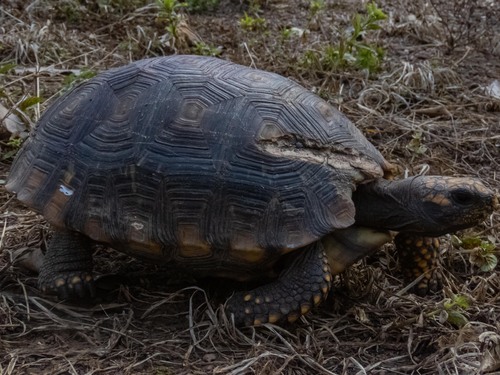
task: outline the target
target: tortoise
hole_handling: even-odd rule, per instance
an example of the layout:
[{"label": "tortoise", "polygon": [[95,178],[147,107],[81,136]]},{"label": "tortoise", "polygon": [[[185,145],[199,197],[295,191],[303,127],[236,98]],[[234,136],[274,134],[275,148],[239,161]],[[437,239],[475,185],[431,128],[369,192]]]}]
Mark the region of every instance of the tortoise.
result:
[{"label": "tortoise", "polygon": [[167,264],[196,276],[214,276],[242,280],[267,280],[251,291],[236,291],[224,306],[236,325],[292,322],[323,301],[329,292],[332,276],[394,238],[407,276],[411,279],[425,275],[416,288],[425,293],[440,286],[433,269],[437,261],[437,236],[476,225],[487,217],[498,204],[497,196],[480,181],[469,177],[417,176],[391,181],[392,166],[345,116],[307,89],[282,76],[210,57],[179,55],[146,59],[102,73],[57,100],[44,114],[15,159],[6,186],[23,203],[42,214],[55,229],[39,275],[39,289],[66,299],[93,298],[96,292],[92,270],[92,243],[101,243],[140,258]]}]

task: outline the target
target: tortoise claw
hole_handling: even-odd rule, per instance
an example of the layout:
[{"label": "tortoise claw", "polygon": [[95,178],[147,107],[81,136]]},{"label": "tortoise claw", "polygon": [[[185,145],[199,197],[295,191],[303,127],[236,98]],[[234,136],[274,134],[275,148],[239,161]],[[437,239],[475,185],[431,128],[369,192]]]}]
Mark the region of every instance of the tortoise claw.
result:
[{"label": "tortoise claw", "polygon": [[[442,275],[440,270],[433,269],[435,270],[429,270],[422,280],[411,289],[411,293],[412,292],[417,295],[422,297],[431,294],[439,292],[443,288],[442,279]],[[407,281],[412,281],[408,279]]]},{"label": "tortoise claw", "polygon": [[60,300],[66,300],[89,299],[95,298],[96,294],[96,289],[94,279],[91,273],[85,272],[69,272],[71,273],[60,274],[53,278],[51,282],[40,282],[39,285],[40,289],[45,293],[56,294]]}]

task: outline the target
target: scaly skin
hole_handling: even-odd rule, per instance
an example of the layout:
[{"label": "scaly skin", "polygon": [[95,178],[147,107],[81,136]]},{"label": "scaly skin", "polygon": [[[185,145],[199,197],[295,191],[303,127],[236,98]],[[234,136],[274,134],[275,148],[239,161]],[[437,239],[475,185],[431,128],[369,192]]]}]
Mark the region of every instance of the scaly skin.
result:
[{"label": "scaly skin", "polygon": [[440,269],[439,246],[439,241],[437,238],[421,236],[414,233],[400,233],[395,238],[395,243],[399,257],[399,262],[406,282],[409,283],[423,275],[422,279],[418,283],[412,290],[416,295],[423,296],[431,292],[436,292],[442,288],[442,275]]},{"label": "scaly skin", "polygon": [[[290,255],[290,262],[276,281],[247,292],[239,292],[234,294],[227,304],[227,312],[233,316],[236,325],[258,325],[266,323],[276,323],[293,322],[319,304],[325,299],[329,292],[332,278],[328,261],[321,242],[316,242],[304,248],[299,250]],[[42,291],[53,294],[57,294],[60,299],[82,299],[95,297],[96,292],[92,272],[91,241],[86,237],[75,232],[65,231],[55,232],[45,257],[39,276],[39,286]]]},{"label": "scaly skin", "polygon": [[228,302],[226,308],[229,315],[233,317],[235,324],[239,326],[260,325],[266,323],[274,323],[295,322],[300,316],[309,312],[311,308],[321,303],[327,297],[330,287],[332,278],[329,265],[321,243],[316,242],[292,254],[293,259],[291,264],[287,267],[276,281],[247,292],[239,292],[234,294]]},{"label": "scaly skin", "polygon": [[79,298],[82,299],[95,297],[96,292],[92,272],[93,263],[92,260],[91,241],[87,237],[75,232],[65,231],[56,231],[53,236],[46,253],[38,280],[39,287],[43,292],[55,294],[62,300]]}]

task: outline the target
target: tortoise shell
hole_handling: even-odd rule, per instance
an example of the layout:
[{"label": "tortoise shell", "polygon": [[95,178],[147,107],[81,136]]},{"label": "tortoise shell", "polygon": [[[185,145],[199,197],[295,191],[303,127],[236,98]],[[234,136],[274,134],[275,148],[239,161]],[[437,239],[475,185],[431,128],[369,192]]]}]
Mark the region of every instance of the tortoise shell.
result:
[{"label": "tortoise shell", "polygon": [[272,262],[285,253],[311,243],[337,228],[353,225],[355,215],[351,194],[357,184],[380,177],[389,166],[383,157],[344,116],[323,100],[292,81],[276,74],[245,67],[215,58],[192,56],[171,56],[144,60],[102,73],[59,99],[46,111],[15,160],[7,186],[24,203],[42,214],[54,226],[80,232],[93,239],[134,255],[164,262],[172,262],[218,274],[254,272],[257,266]]}]

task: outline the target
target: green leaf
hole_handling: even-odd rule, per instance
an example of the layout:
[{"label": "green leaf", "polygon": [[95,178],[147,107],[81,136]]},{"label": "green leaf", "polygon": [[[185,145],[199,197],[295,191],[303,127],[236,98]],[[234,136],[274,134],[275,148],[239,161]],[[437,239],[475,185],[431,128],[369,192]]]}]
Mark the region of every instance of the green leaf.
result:
[{"label": "green leaf", "polygon": [[465,316],[465,315],[458,311],[452,310],[454,311],[449,311],[448,314],[447,321],[451,324],[455,326],[460,328],[464,326],[468,323],[468,319]]},{"label": "green leaf", "polygon": [[24,141],[20,138],[11,138],[7,143],[8,146],[17,149],[19,149],[23,142]]},{"label": "green leaf", "polygon": [[382,60],[384,58],[385,54],[385,50],[381,47],[376,47],[376,52],[379,59],[380,60]]},{"label": "green leaf", "polygon": [[419,155],[423,154],[427,151],[427,147],[423,144],[423,134],[421,131],[417,131],[412,135],[412,139],[406,147],[408,150],[414,153]]},{"label": "green leaf", "polygon": [[19,108],[21,111],[25,111],[28,108],[32,106],[41,102],[42,100],[40,97],[32,96],[33,97],[29,97],[24,100],[19,104]]},{"label": "green leaf", "polygon": [[366,25],[366,29],[369,30],[377,30],[381,29],[381,26],[377,24],[374,23],[370,23]]},{"label": "green leaf", "polygon": [[495,250],[496,246],[492,243],[488,241],[482,241],[480,246],[484,251],[490,253],[488,252],[493,252]]},{"label": "green leaf", "polygon": [[18,150],[17,149],[15,150],[10,150],[4,153],[2,153],[2,157],[1,155],[2,160],[7,160],[13,158],[16,154]]},{"label": "green leaf", "polygon": [[380,60],[378,52],[366,45],[361,44],[357,46],[357,52],[356,61],[358,66],[362,69],[366,69],[370,72],[378,71],[380,64],[381,60]]},{"label": "green leaf", "polygon": [[485,262],[484,263],[480,268],[481,271],[485,272],[489,272],[493,271],[496,267],[498,263],[498,258],[493,254],[486,254],[484,257]]},{"label": "green leaf", "polygon": [[370,3],[367,3],[367,7],[366,5],[367,11],[369,16],[376,21],[384,20],[387,19],[387,15],[379,8],[377,6],[374,2]]},{"label": "green leaf", "polygon": [[356,14],[353,18],[352,22],[353,28],[354,29],[353,32],[352,39],[355,40],[359,37],[362,31],[362,19],[360,14]]},{"label": "green leaf", "polygon": [[468,297],[467,296],[458,294],[459,295],[453,295],[451,299],[449,298],[444,300],[443,305],[445,310],[449,312],[450,311],[460,309],[466,309],[470,307],[470,302]]},{"label": "green leaf", "polygon": [[77,83],[85,81],[97,75],[97,72],[89,69],[84,68],[78,73],[80,74],[76,74],[72,73],[66,76],[64,80],[64,84],[67,86],[72,86]]},{"label": "green leaf", "polygon": [[460,295],[454,295],[453,298],[453,303],[457,306],[463,309],[466,309],[470,307],[470,302],[468,297],[458,294]]},{"label": "green leaf", "polygon": [[17,65],[14,63],[7,63],[5,64],[0,64],[0,74],[5,74],[7,73]]},{"label": "green leaf", "polygon": [[497,255],[496,257],[495,252],[495,245],[488,241],[481,241],[480,245],[474,247],[470,252],[469,259],[470,263],[480,268],[481,271],[486,272],[490,272],[495,269],[498,263]]},{"label": "green leaf", "polygon": [[481,245],[482,240],[478,237],[463,237],[462,240],[461,246],[465,249],[472,249]]}]

